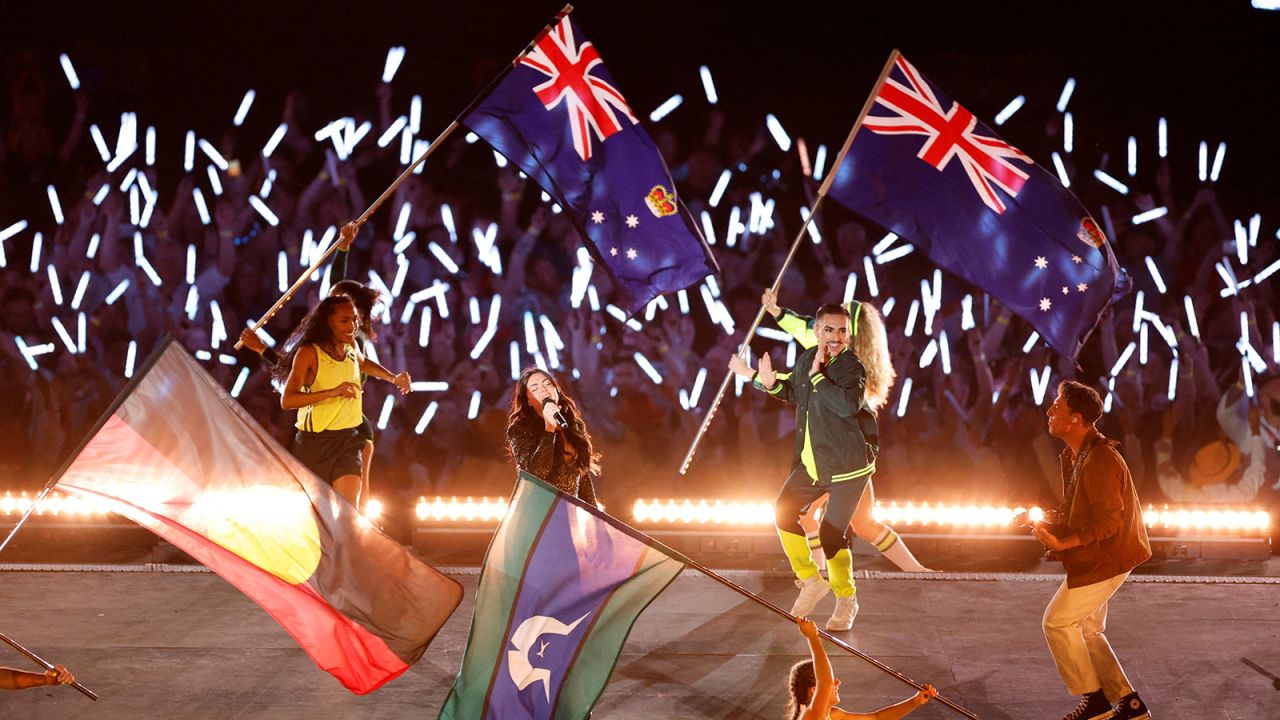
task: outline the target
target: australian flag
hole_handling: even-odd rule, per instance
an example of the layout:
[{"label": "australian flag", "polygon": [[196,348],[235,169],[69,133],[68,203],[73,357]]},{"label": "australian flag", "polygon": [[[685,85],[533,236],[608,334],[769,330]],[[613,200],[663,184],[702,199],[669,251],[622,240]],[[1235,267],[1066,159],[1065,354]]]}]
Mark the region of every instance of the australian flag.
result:
[{"label": "australian flag", "polygon": [[586,40],[566,15],[542,35],[478,105],[461,117],[459,121],[493,146],[560,202],[575,222],[595,258],[607,268],[621,297],[621,303],[633,314],[658,295],[685,288],[716,271],[715,263],[681,201],[660,153],[615,86],[596,48]]},{"label": "australian flag", "polygon": [[1074,359],[1106,307],[1127,290],[1127,283],[1099,226],[1072,193],[1050,173],[996,135],[965,108],[951,100],[895,51],[890,72],[875,92],[873,104],[828,192],[838,202],[905,238],[923,251],[933,262],[996,297],[1013,312],[1029,321],[1052,348]]}]

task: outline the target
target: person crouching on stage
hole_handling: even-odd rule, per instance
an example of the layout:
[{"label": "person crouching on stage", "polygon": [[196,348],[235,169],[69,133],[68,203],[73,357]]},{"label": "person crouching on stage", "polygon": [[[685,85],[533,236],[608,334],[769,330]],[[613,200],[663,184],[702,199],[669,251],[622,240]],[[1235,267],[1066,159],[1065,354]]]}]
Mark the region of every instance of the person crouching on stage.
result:
[{"label": "person crouching on stage", "polygon": [[1060,554],[1067,576],[1043,614],[1043,632],[1060,675],[1070,694],[1083,696],[1079,704],[1064,720],[1143,720],[1150,717],[1147,708],[1130,683],[1104,634],[1109,600],[1133,570],[1152,555],[1133,480],[1116,442],[1100,434],[1094,425],[1103,413],[1103,401],[1093,388],[1071,381],[1063,381],[1058,388],[1058,395],[1048,411],[1048,433],[1066,442],[1061,458],[1064,506],[1059,513],[1062,522],[1051,525],[1038,524],[1032,532],[1047,548]]},{"label": "person crouching on stage", "polygon": [[298,409],[294,455],[319,477],[331,485],[344,497],[358,507],[361,484],[361,455],[365,442],[360,430],[363,419],[361,400],[361,373],[392,383],[404,394],[411,388],[408,372],[393,374],[361,353],[356,347],[356,334],[359,327],[358,312],[349,296],[335,295],[326,298],[310,311],[286,343],[287,350],[281,362],[273,367],[274,376],[285,383],[280,405],[284,410]]},{"label": "person crouching on stage", "polygon": [[[875,469],[878,433],[876,419],[866,402],[866,370],[850,347],[852,318],[844,306],[829,303],[817,309],[815,327],[817,343],[800,354],[793,373],[774,373],[769,355],[761,355],[757,373],[738,354],[733,356],[728,367],[738,375],[752,379],[754,386],[785,402],[795,404],[797,428],[792,470],[776,500],[774,508],[778,535],[801,589],[790,613],[798,617],[807,617],[830,589],[836,596],[836,606],[825,627],[832,631],[850,630],[858,608],[853,580],[850,525],[860,498]],[[830,495],[819,530],[820,543],[827,562],[830,585],[821,578],[800,520],[812,503],[824,495]]]},{"label": "person crouching on stage", "polygon": [[574,401],[566,395],[551,375],[535,367],[524,369],[512,393],[507,431],[508,451],[517,468],[533,475],[562,491],[591,504],[596,504],[593,477],[600,475],[599,454],[594,451],[591,437]]}]

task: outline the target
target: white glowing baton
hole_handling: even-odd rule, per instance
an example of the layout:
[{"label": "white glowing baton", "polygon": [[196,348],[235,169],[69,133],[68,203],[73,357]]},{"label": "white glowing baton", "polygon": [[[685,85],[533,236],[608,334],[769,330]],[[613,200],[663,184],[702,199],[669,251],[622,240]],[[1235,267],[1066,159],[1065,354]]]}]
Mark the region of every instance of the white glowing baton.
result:
[{"label": "white glowing baton", "polygon": [[1137,346],[1136,342],[1131,341],[1126,347],[1117,361],[1113,366],[1109,375],[1113,380],[1119,373],[1127,363],[1135,351]]},{"label": "white glowing baton", "polygon": [[1027,339],[1022,348],[1022,353],[1027,354],[1033,349],[1040,338],[1040,336],[1038,332],[1033,331],[1031,335]]},{"label": "white glowing baton", "polygon": [[1166,118],[1160,117],[1158,123],[1158,154],[1161,159],[1167,157],[1168,151],[1168,126]]},{"label": "white glowing baton", "polygon": [[241,102],[233,119],[233,127],[240,127],[243,123],[255,98],[256,94],[254,90],[250,89],[245,94]]},{"label": "white glowing baton", "polygon": [[78,310],[86,292],[90,277],[90,271],[84,270],[74,292],[71,307],[74,310]]},{"label": "white glowing baton", "polygon": [[36,232],[33,236],[30,264],[30,271],[33,275],[39,271],[40,258],[42,249],[43,236],[41,232]]},{"label": "white glowing baton", "polygon": [[1193,337],[1200,338],[1200,336],[1196,314],[1194,308],[1192,298],[1188,295],[1184,295],[1184,305],[1187,318],[1189,331]]},{"label": "white glowing baton", "polygon": [[1021,108],[1025,103],[1026,99],[1024,95],[1019,95],[1012,100],[1001,110],[996,115],[994,119],[996,126],[1001,126]]},{"label": "white glowing baton", "polygon": [[407,116],[401,115],[380,135],[377,141],[378,147],[383,148],[387,147],[401,132],[407,124]]},{"label": "white glowing baton", "polygon": [[1069,188],[1071,184],[1068,173],[1062,158],[1057,151],[1051,151],[1051,157],[1062,186]]},{"label": "white glowing baton", "polygon": [[264,158],[269,158],[278,146],[285,136],[288,128],[287,123],[280,123],[272,134],[262,149],[261,154]]},{"label": "white glowing baton", "polygon": [[713,190],[709,199],[709,205],[714,208],[718,206],[726,190],[732,174],[731,170],[725,168],[722,172]]},{"label": "white glowing baton", "polygon": [[1168,215],[1168,208],[1163,206],[1134,215],[1131,220],[1133,225],[1139,225],[1158,218]]},{"label": "white glowing baton", "polygon": [[103,302],[108,305],[113,305],[123,294],[128,288],[130,284],[130,279],[123,279],[108,295]]},{"label": "white glowing baton", "polygon": [[1094,178],[1123,195],[1129,194],[1129,188],[1124,184],[1110,175],[1099,169],[1093,171]]},{"label": "white glowing baton", "polygon": [[813,176],[814,180],[821,180],[825,167],[827,156],[827,149],[824,144],[820,144],[815,154],[814,163]]},{"label": "white glowing baton", "polygon": [[406,49],[401,46],[392,46],[388,51],[381,79],[382,83],[391,83],[402,62],[405,55]]},{"label": "white glowing baton", "polygon": [[1130,177],[1136,176],[1137,170],[1137,142],[1135,136],[1129,136],[1127,144],[1127,170]]},{"label": "white glowing baton", "polygon": [[879,292],[878,283],[872,258],[868,256],[864,256],[864,274],[866,278],[869,294],[873,297],[879,297]]},{"label": "white glowing baton", "polygon": [[135,340],[130,340],[126,356],[126,360],[124,374],[126,378],[132,378],[133,374],[137,351],[137,344]]},{"label": "white glowing baton", "polygon": [[709,104],[714,106],[718,101],[718,95],[708,66],[702,65],[699,69],[701,79],[705,95]]},{"label": "white glowing baton", "polygon": [[1219,143],[1215,156],[1209,178],[1210,182],[1217,182],[1219,178],[1225,156],[1227,146],[1225,141]]},{"label": "white glowing baton", "polygon": [[59,318],[55,315],[50,318],[53,326],[57,334],[64,343],[70,354],[77,354],[77,348],[75,343]]},{"label": "white glowing baton", "polygon": [[438,408],[439,403],[433,400],[427,407],[420,419],[415,427],[415,433],[419,435],[423,434],[434,417]]},{"label": "white glowing baton", "polygon": [[683,103],[683,98],[681,94],[676,94],[662,103],[649,114],[649,121],[655,123],[661,120]]},{"label": "white glowing baton", "polygon": [[431,329],[432,319],[432,309],[429,307],[424,307],[420,317],[420,324],[418,336],[418,343],[420,347],[428,347]]},{"label": "white glowing baton", "polygon": [[663,385],[663,379],[651,362],[641,353],[637,351],[633,355],[636,362],[655,385]]},{"label": "white glowing baton", "polygon": [[906,412],[910,396],[912,385],[912,377],[907,377],[902,384],[899,403],[897,409],[897,417],[903,417]]},{"label": "white glowing baton", "polygon": [[1155,283],[1160,294],[1166,294],[1167,289],[1164,281],[1152,256],[1145,256],[1145,263],[1147,268]]},{"label": "white glowing baton", "polygon": [[69,56],[65,53],[61,53],[59,57],[62,68],[67,78],[70,88],[75,91],[80,89],[80,80]]},{"label": "white glowing baton", "polygon": [[770,113],[766,115],[766,126],[775,141],[784,153],[789,151],[791,146],[791,140],[783,127],[777,117]]},{"label": "white glowing baton", "polygon": [[49,279],[50,287],[55,303],[60,306],[63,304],[63,297],[56,268],[52,263],[47,266],[47,272]]},{"label": "white glowing baton", "polygon": [[51,184],[47,186],[47,192],[54,219],[58,225],[64,224],[64,218],[59,198],[55,187]]},{"label": "white glowing baton", "polygon": [[247,367],[243,367],[238,374],[230,392],[231,397],[238,398],[244,387],[250,374],[250,369]]},{"label": "white glowing baton", "polygon": [[1076,86],[1076,79],[1070,76],[1065,83],[1055,107],[1058,112],[1064,112]]}]

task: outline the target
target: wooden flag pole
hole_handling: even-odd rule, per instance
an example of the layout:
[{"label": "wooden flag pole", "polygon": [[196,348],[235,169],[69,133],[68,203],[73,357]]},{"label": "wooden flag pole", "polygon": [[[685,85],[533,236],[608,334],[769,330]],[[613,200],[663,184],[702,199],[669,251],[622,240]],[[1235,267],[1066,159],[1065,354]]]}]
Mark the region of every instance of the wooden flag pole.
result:
[{"label": "wooden flag pole", "polygon": [[[47,670],[55,669],[54,665],[49,663],[23,646],[2,633],[0,633],[0,640],[6,643],[35,663]],[[69,685],[92,700],[98,700],[98,695],[85,687],[78,680]]]},{"label": "wooden flag pole", "polygon": [[[399,188],[412,172],[425,162],[460,125],[460,118],[464,117],[491,92],[496,85],[530,52],[539,41],[573,10],[572,4],[566,4],[557,14],[513,60],[503,72],[499,73],[445,129],[436,137],[416,160],[403,171],[353,223],[359,228]],[[263,326],[279,311],[334,252],[338,243],[334,241],[290,287],[284,294],[250,329],[255,332]],[[233,347],[238,350],[242,347],[242,342],[238,339]]]},{"label": "wooden flag pole", "polygon": [[[820,189],[806,218],[795,238],[771,288],[775,295],[780,288],[785,272],[789,267],[807,231],[809,224],[813,222],[822,203],[859,130],[875,101],[882,86],[900,55],[899,51],[895,49],[891,53],[846,140]],[[686,475],[697,448],[717,411],[734,373],[730,370],[726,374],[695,436],[679,470],[680,475]],[[739,348],[738,355],[745,358],[751,341],[765,314],[765,309],[762,305]]]}]

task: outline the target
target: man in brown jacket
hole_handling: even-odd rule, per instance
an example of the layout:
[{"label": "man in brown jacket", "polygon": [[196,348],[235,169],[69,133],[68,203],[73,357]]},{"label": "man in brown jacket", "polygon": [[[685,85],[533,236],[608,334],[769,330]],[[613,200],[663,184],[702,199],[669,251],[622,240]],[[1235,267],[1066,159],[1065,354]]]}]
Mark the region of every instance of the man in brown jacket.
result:
[{"label": "man in brown jacket", "polygon": [[1048,433],[1068,444],[1062,454],[1063,505],[1059,524],[1037,526],[1033,533],[1045,546],[1061,555],[1067,577],[1047,607],[1043,619],[1043,631],[1058,670],[1070,694],[1083,696],[1079,705],[1063,720],[1139,720],[1151,717],[1144,703],[1133,689],[1104,635],[1108,601],[1134,568],[1149,559],[1151,551],[1132,478],[1116,442],[1101,435],[1094,425],[1104,412],[1100,396],[1090,387],[1066,380],[1059,385],[1057,397],[1048,412]]}]

